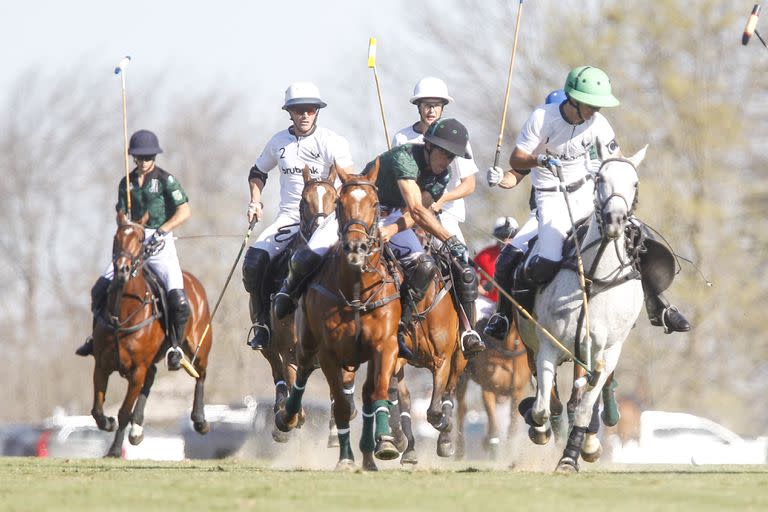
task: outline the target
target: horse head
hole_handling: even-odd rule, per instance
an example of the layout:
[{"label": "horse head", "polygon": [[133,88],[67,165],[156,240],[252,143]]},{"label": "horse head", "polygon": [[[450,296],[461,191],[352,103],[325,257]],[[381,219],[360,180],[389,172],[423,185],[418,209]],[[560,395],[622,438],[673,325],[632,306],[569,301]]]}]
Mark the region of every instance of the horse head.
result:
[{"label": "horse head", "polygon": [[378,157],[372,169],[366,176],[350,175],[339,167],[337,171],[342,183],[337,204],[337,217],[339,228],[339,236],[342,248],[350,265],[359,271],[363,271],[367,260],[379,248],[378,239],[379,205],[377,191],[375,183],[379,170],[379,162]]},{"label": "horse head", "polygon": [[595,211],[602,234],[612,239],[619,237],[623,232],[625,226],[636,205],[639,179],[637,171],[637,167],[644,159],[647,149],[647,145],[633,156],[626,158],[621,157],[606,159],[602,164],[596,176],[595,194]]},{"label": "horse head", "polygon": [[146,213],[138,223],[131,222],[123,212],[118,213],[118,228],[114,237],[112,257],[115,283],[120,289],[133,277],[140,266],[143,259],[144,225],[148,217]]},{"label": "horse head", "polygon": [[303,175],[305,184],[302,193],[300,205],[300,231],[305,240],[308,240],[319,225],[334,209],[336,205],[337,193],[334,184],[336,176],[336,168],[334,164],[331,169],[329,176],[325,179],[311,177],[308,166],[304,166]]}]

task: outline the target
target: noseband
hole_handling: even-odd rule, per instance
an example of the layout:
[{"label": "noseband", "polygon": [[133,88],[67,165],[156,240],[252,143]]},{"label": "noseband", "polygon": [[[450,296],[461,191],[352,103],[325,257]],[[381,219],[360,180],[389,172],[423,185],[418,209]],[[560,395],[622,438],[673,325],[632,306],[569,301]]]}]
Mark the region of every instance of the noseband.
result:
[{"label": "noseband", "polygon": [[340,199],[337,201],[336,214],[339,221],[339,236],[342,241],[346,242],[346,238],[349,233],[360,233],[366,236],[368,242],[371,242],[366,256],[370,256],[374,249],[375,243],[377,239],[376,232],[379,223],[380,217],[378,197],[378,190],[374,183],[363,181],[351,182],[346,183],[341,186],[341,192],[348,188],[366,186],[372,188],[376,198],[377,198],[373,206],[374,210],[374,216],[373,221],[369,224],[364,220],[356,218],[348,219],[342,226],[341,221],[341,214],[343,209],[343,205]]}]

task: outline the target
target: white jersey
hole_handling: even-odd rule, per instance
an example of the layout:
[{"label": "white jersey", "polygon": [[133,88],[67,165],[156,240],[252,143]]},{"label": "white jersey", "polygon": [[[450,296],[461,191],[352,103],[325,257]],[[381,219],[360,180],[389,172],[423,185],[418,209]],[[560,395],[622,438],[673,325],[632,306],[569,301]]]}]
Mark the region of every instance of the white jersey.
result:
[{"label": "white jersey", "polygon": [[287,129],[275,134],[267,144],[255,164],[260,171],[266,173],[277,167],[280,173],[280,197],[279,214],[292,214],[298,221],[300,200],[304,185],[303,172],[305,165],[309,167],[312,178],[326,178],[334,161],[339,167],[351,168],[353,164],[349,145],[346,139],[323,127],[316,127],[312,134],[305,137],[297,137]]},{"label": "white jersey", "polygon": [[[446,188],[446,192],[456,189],[460,185],[461,180],[478,172],[478,168],[472,158],[456,157],[449,166],[450,174],[450,181]],[[392,141],[393,147],[409,143],[423,143],[423,134],[417,133],[412,125],[402,129],[395,134]],[[443,211],[448,212],[449,216],[459,222],[464,222],[466,218],[466,211],[464,199],[462,198],[452,201],[446,202],[443,206]],[[468,154],[472,155],[471,147],[468,142],[467,147]]]},{"label": "white jersey", "polygon": [[[559,104],[541,105],[533,112],[524,125],[516,141],[516,146],[527,153],[535,156],[544,153],[559,159],[562,163],[562,172],[565,183],[569,184],[582,178],[589,173],[594,173],[598,170],[601,158],[606,159],[620,152],[615,140],[615,134],[607,119],[597,111],[589,120],[577,125],[570,124],[562,116]],[[538,188],[547,188],[558,185],[559,181],[557,175],[545,168],[535,167],[531,174],[533,185]]]}]

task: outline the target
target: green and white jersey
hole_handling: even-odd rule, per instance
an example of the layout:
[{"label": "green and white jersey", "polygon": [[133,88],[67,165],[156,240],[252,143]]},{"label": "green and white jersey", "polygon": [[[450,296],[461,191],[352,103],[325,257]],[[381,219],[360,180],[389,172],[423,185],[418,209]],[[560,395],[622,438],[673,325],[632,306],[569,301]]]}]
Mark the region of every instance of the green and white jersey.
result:
[{"label": "green and white jersey", "polygon": [[[169,173],[156,166],[154,170],[147,174],[144,178],[143,185],[139,188],[138,179],[138,170],[134,169],[130,174],[131,192],[131,216],[134,221],[140,220],[145,212],[149,212],[149,218],[145,227],[154,229],[158,228],[168,220],[175,213],[178,206],[188,202],[188,197],[178,181]],[[125,178],[120,181],[118,192],[118,200],[115,210],[127,212],[127,204]]]},{"label": "green and white jersey", "polygon": [[[424,144],[403,144],[383,153],[379,157],[380,167],[375,184],[378,190],[378,195],[381,206],[393,209],[403,209],[406,205],[398,185],[399,180],[412,180],[416,181],[420,189],[430,192],[435,201],[443,194],[450,179],[450,174],[448,170],[436,175],[429,170],[424,153]],[[367,164],[362,174],[367,175],[375,164],[375,160]]]}]

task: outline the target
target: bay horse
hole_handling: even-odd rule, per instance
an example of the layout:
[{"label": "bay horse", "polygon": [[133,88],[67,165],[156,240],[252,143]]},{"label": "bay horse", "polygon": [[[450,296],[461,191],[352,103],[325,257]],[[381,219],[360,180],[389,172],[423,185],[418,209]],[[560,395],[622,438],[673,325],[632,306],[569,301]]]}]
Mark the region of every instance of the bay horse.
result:
[{"label": "bay horse", "polygon": [[[277,291],[287,272],[288,260],[293,252],[306,246],[307,242],[318,226],[336,207],[337,192],[334,184],[337,175],[335,166],[332,166],[328,178],[312,178],[309,169],[306,165],[303,170],[304,187],[299,207],[300,214],[299,229],[294,239],[280,257],[273,259],[268,268],[270,277],[265,280],[265,295],[269,296]],[[270,307],[272,332],[270,343],[260,351],[269,364],[275,386],[275,402],[273,408],[275,412],[282,408],[295,381],[297,363],[296,350],[298,339],[295,324],[295,317],[293,313],[282,319],[277,319]],[[288,435],[274,428],[271,435],[276,442],[288,442]]]},{"label": "bay horse", "polygon": [[377,470],[374,457],[387,461],[398,456],[389,427],[389,405],[387,401],[387,388],[394,370],[398,352],[396,334],[401,312],[398,287],[392,274],[394,270],[381,253],[381,238],[378,230],[379,207],[375,183],[379,170],[378,160],[368,176],[349,175],[341,169],[337,171],[342,182],[336,210],[340,241],[331,249],[324,264],[302,297],[298,323],[300,338],[296,381],[285,404],[275,417],[275,424],[281,431],[289,431],[298,425],[303,393],[308,379],[315,368],[315,357],[326,378],[334,401],[333,412],[338,430],[340,456],[336,468],[342,470],[354,468],[354,459],[350,439],[351,406],[344,396],[342,381],[342,369],[355,369],[363,362],[368,361],[366,378],[363,390],[363,432],[359,447],[363,453],[363,469]]},{"label": "bay horse", "polygon": [[[595,178],[595,209],[587,222],[587,230],[582,246],[583,267],[589,286],[589,317],[585,319],[579,278],[574,266],[565,259],[562,268],[552,281],[537,293],[533,310],[538,322],[574,354],[577,341],[581,344],[583,326],[588,324],[589,330],[585,333],[586,347],[581,351],[593,372],[583,396],[574,412],[574,424],[557,468],[559,472],[578,472],[578,458],[585,445],[585,434],[606,380],[616,367],[623,344],[636,321],[643,303],[643,292],[638,270],[637,255],[630,250],[625,232],[637,198],[638,181],[637,167],[645,157],[647,146],[633,156],[607,159],[602,164]],[[537,391],[535,401],[525,415],[533,433],[544,433],[543,442],[548,440],[546,424],[550,418],[550,399],[557,366],[570,358],[531,322],[515,312],[523,342],[534,352],[537,381]]]},{"label": "bay horse", "polygon": [[[457,408],[458,436],[457,458],[461,458],[465,452],[464,425],[467,409],[465,394],[470,380],[480,385],[483,404],[488,421],[486,435],[482,444],[492,460],[497,458],[500,442],[496,411],[496,405],[504,398],[510,398],[510,410],[512,416],[507,434],[507,439],[511,438],[515,431],[518,404],[523,400],[531,383],[531,372],[528,362],[527,352],[521,340],[513,319],[504,340],[500,343],[489,336],[483,336],[487,349],[471,359],[459,381],[456,394],[458,406]],[[487,317],[478,322],[477,331],[482,333]]]},{"label": "bay horse", "polygon": [[[143,441],[144,408],[157,371],[156,364],[164,357],[167,346],[165,330],[160,320],[158,292],[152,288],[144,266],[149,256],[144,249],[146,215],[139,223],[130,222],[122,212],[118,219],[118,226],[114,239],[112,257],[114,277],[109,287],[106,308],[101,318],[97,318],[93,332],[95,365],[93,374],[94,398],[91,414],[100,430],[115,431],[115,439],[105,456],[120,457],[126,429],[130,425],[129,441],[135,445]],[[191,312],[180,344],[187,357],[191,359],[195,354],[200,339],[210,320],[209,308],[204,288],[197,278],[186,271],[182,274]],[[211,329],[197,352],[193,366],[199,375],[196,379],[191,417],[196,432],[204,434],[210,430],[204,414],[204,385],[209,352],[212,345]],[[115,370],[128,381],[127,392],[118,413],[117,425],[114,418],[105,416],[103,408],[109,376]]]}]

